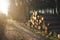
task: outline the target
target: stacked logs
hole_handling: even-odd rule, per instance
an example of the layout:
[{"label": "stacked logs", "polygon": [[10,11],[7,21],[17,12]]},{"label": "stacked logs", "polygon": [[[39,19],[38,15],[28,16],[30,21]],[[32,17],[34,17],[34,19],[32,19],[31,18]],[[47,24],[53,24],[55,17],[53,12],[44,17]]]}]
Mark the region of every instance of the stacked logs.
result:
[{"label": "stacked logs", "polygon": [[48,29],[47,26],[45,25],[44,18],[44,17],[40,15],[38,15],[37,11],[34,11],[31,16],[30,19],[30,28],[32,29],[36,29],[40,31],[40,30],[46,32],[46,34]]}]

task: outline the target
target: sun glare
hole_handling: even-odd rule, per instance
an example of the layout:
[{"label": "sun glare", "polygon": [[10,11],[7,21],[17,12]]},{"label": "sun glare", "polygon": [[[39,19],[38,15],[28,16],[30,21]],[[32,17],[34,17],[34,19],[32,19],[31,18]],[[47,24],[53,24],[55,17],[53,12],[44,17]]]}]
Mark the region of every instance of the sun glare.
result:
[{"label": "sun glare", "polygon": [[8,15],[8,11],[9,1],[7,0],[0,0],[0,12],[5,13],[3,14]]}]

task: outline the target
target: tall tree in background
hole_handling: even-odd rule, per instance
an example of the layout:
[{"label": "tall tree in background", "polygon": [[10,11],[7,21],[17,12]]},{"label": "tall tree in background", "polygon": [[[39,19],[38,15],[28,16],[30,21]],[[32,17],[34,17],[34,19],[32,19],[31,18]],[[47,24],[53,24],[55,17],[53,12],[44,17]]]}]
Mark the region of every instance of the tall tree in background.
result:
[{"label": "tall tree in background", "polygon": [[5,40],[4,37],[5,37],[4,32],[5,32],[6,20],[6,16],[2,13],[0,13],[0,40]]},{"label": "tall tree in background", "polygon": [[10,7],[9,14],[12,18],[17,20],[21,22],[24,22],[28,20],[27,15],[28,17],[28,4],[27,6],[25,0],[11,0],[10,3]]}]

